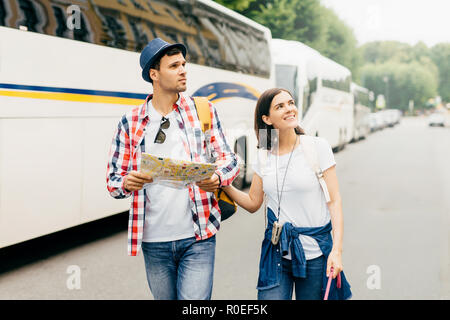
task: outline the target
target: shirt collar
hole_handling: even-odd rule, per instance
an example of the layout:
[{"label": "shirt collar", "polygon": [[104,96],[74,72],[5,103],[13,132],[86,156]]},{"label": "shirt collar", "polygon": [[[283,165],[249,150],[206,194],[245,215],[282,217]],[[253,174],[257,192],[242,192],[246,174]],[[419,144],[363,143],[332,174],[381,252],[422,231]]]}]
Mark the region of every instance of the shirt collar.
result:
[{"label": "shirt collar", "polygon": [[[141,118],[144,118],[149,116],[149,109],[148,104],[151,99],[152,99],[153,95],[154,94],[149,94],[146,99],[142,107],[142,109],[140,115]],[[186,101],[182,93],[179,93],[178,96],[178,100],[174,103],[173,108],[176,109],[181,108],[182,110],[185,106]]]}]

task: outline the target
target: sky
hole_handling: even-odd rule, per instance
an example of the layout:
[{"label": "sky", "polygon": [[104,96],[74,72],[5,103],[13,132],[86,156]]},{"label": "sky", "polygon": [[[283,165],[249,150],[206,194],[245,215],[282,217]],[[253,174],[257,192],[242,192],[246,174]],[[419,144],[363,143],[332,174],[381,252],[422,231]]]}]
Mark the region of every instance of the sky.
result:
[{"label": "sky", "polygon": [[359,45],[372,41],[383,40],[395,40],[413,45],[422,40],[429,47],[441,42],[450,42],[450,0],[321,0],[322,5],[332,9],[348,26],[352,27]]}]

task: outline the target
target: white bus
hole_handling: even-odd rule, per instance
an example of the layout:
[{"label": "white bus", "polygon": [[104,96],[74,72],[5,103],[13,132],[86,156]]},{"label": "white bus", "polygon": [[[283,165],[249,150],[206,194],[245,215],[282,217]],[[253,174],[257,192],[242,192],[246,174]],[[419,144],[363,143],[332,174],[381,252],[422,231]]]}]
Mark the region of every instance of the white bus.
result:
[{"label": "white bus", "polygon": [[352,139],[353,129],[353,96],[350,91],[351,77],[350,70],[323,56],[317,51],[299,42],[273,38],[271,47],[275,68],[276,85],[291,90],[295,96],[298,108],[301,109],[302,117],[300,124],[308,135],[324,137],[330,144],[334,150],[340,150]]},{"label": "white bus", "polygon": [[[252,153],[246,151],[256,149],[256,139],[253,129],[254,106],[261,91],[273,86],[269,44],[271,39],[270,30],[209,0],[180,1],[40,0],[0,0],[0,248],[128,210],[130,199],[118,200],[111,198],[106,189],[106,170],[108,154],[114,131],[122,114],[141,103],[152,90],[151,85],[142,79],[138,54],[151,39],[158,37],[170,42],[183,42],[188,49],[188,93],[192,95],[206,95],[215,103],[230,143],[246,163],[251,163]],[[241,182],[250,180],[251,170],[242,170]]]},{"label": "white bus", "polygon": [[352,141],[357,141],[361,139],[365,139],[369,135],[370,131],[370,122],[369,115],[371,111],[370,107],[371,103],[371,98],[370,93],[368,89],[360,86],[353,82],[352,82],[351,86],[351,90],[354,97],[354,101],[353,118],[354,120]]}]

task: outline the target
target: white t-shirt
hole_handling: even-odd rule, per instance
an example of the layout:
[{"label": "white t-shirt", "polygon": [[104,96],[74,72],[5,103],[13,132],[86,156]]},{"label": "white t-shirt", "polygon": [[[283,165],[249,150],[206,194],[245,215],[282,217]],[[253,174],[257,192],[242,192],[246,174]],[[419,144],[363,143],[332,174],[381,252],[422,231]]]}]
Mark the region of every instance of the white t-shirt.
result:
[{"label": "white t-shirt", "polygon": [[[193,220],[190,207],[189,188],[178,189],[162,185],[155,182],[145,185],[146,193],[149,201],[146,202],[145,219],[143,234],[143,242],[152,242],[173,241],[191,237],[195,235],[194,230]],[[162,115],[152,106],[152,100],[148,101],[149,122],[145,138],[145,152],[161,157],[169,157],[182,160],[191,160],[189,155],[185,151],[181,135],[185,133],[178,126],[175,111],[173,111],[164,117],[170,120],[170,127],[162,130],[166,136],[165,142],[161,144],[154,143],[155,138],[160,126]]]},{"label": "white t-shirt", "polygon": [[[323,192],[317,178],[308,163],[305,157],[300,136],[300,144],[294,149],[286,177],[281,202],[280,215],[279,219],[280,223],[290,222],[295,227],[318,227],[326,225],[330,220],[330,215]],[[263,187],[264,191],[267,196],[267,207],[272,209],[276,217],[278,210],[278,200],[276,182],[276,163],[275,155],[269,153],[266,160],[265,169],[261,170],[264,160],[259,159],[253,166],[254,170],[263,180]],[[330,144],[324,138],[318,137],[314,137],[314,141],[319,159],[320,168],[324,171],[336,164]],[[317,243],[312,237],[302,235],[298,236],[304,249],[306,259],[309,260],[320,256],[322,253]],[[281,194],[282,184],[290,154],[288,153],[278,157],[278,188]],[[284,258],[291,259],[290,251]]]}]

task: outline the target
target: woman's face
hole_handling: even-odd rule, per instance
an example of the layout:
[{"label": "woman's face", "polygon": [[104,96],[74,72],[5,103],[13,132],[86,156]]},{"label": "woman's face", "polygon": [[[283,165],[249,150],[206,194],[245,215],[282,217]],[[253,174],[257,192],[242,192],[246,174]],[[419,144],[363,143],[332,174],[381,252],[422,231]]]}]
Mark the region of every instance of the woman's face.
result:
[{"label": "woman's face", "polygon": [[271,104],[269,111],[269,116],[262,115],[262,118],[265,123],[272,126],[276,129],[281,130],[292,129],[298,127],[298,111],[294,101],[290,94],[284,91],[282,91],[274,97]]}]

